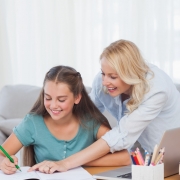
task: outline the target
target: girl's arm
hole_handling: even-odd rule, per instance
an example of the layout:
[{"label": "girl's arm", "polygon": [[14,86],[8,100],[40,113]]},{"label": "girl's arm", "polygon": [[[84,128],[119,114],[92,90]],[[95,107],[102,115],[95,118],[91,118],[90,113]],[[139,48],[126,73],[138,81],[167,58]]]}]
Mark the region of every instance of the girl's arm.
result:
[{"label": "girl's arm", "polygon": [[[6,140],[2,145],[5,150],[10,154],[8,155],[15,155],[23,146],[21,142],[19,140],[13,132]],[[0,150],[0,154],[4,156],[2,152]]]},{"label": "girl's arm", "polygon": [[15,164],[18,164],[18,159],[14,156],[11,155],[15,155],[23,146],[16,136],[15,135],[13,132],[2,145],[3,147],[14,160],[14,163],[11,163],[9,159],[5,157],[5,156],[1,150],[0,153],[0,168],[4,173],[9,174],[13,174],[17,170],[15,166]]},{"label": "girl's arm", "polygon": [[[114,166],[129,165],[131,162],[130,156],[127,150],[120,150],[122,151],[118,151],[112,154],[113,153],[109,153],[105,155],[104,156],[92,161],[85,164],[85,166]],[[103,125],[101,125],[98,131],[97,135],[97,139],[100,139],[104,134],[110,130],[109,128],[108,128]]]}]

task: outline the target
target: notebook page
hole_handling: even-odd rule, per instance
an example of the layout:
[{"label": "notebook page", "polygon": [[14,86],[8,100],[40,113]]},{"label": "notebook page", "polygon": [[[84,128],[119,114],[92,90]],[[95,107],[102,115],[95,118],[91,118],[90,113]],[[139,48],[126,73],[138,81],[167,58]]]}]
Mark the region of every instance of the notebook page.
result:
[{"label": "notebook page", "polygon": [[37,175],[35,171],[29,172],[27,172],[30,167],[20,167],[21,169],[21,173],[18,169],[15,174],[9,175],[4,174],[0,169],[0,180],[22,180],[30,178],[35,178],[40,179],[38,175]]},{"label": "notebook page", "polygon": [[84,168],[80,167],[76,168],[69,170],[65,172],[56,172],[52,174],[46,174],[36,171],[36,172],[40,178],[42,180],[71,180],[69,179],[78,180],[95,180],[92,176],[92,175],[87,172]]}]

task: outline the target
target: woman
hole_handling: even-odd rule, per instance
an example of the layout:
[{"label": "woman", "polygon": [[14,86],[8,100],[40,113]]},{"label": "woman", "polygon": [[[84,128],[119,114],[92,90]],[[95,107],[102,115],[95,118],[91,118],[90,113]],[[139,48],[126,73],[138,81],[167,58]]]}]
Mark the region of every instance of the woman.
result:
[{"label": "woman", "polygon": [[[142,57],[136,45],[130,41],[120,40],[113,43],[104,50],[100,57],[102,74],[97,75],[94,81],[91,94],[91,98],[102,113],[106,108],[117,120],[119,125],[113,129],[113,130],[102,137],[109,145],[111,152],[118,151],[122,149],[127,149],[132,147],[136,140],[138,140],[143,148],[151,152],[156,144],[158,144],[165,130],[180,126],[179,116],[180,118],[180,95],[172,81],[162,70],[151,64],[146,63]],[[105,92],[101,90],[102,88],[102,83],[105,89]]]},{"label": "woman", "polygon": [[[120,40],[109,45],[103,52],[100,57],[102,75],[99,73],[96,77],[93,84],[91,95],[92,99],[102,113],[105,109],[108,111],[118,120],[118,125],[108,132],[97,141],[87,148],[76,154],[60,162],[56,168],[60,171],[64,171],[69,169],[86,163],[87,162],[102,156],[108,152],[120,151],[124,149],[130,149],[137,140],[138,140],[143,148],[150,152],[152,152],[155,145],[159,143],[162,136],[165,130],[180,126],[180,95],[170,78],[162,70],[151,64],[147,64],[142,57],[136,45],[130,41]],[[35,169],[39,167],[37,166],[32,168]]]}]

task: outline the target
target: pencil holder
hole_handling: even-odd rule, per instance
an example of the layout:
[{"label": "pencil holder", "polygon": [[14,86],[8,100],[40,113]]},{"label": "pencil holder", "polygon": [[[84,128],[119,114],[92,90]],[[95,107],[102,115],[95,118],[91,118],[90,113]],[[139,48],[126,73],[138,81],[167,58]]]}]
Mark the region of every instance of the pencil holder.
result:
[{"label": "pencil holder", "polygon": [[155,166],[144,166],[136,165],[132,165],[132,180],[164,180],[164,165],[163,163]]}]

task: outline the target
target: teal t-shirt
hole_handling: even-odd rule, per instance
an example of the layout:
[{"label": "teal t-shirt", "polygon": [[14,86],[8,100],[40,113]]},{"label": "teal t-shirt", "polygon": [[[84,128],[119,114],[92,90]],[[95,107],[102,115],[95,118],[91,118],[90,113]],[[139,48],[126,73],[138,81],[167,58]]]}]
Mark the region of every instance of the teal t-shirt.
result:
[{"label": "teal t-shirt", "polygon": [[55,161],[64,159],[69,156],[78,152],[87,147],[97,140],[96,136],[99,128],[100,127],[100,123],[96,123],[93,119],[89,121],[85,122],[85,127],[81,125],[79,126],[79,130],[74,138],[68,141],[60,140],[53,136],[47,127],[42,116],[29,114],[25,116],[25,117],[21,123],[13,129],[14,134],[15,134],[22,144],[25,146],[33,145],[34,147],[35,157],[36,163],[42,162],[42,161],[46,160],[50,160]]}]

